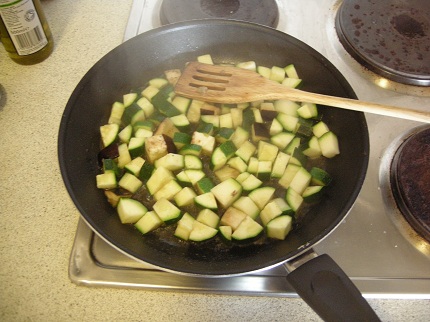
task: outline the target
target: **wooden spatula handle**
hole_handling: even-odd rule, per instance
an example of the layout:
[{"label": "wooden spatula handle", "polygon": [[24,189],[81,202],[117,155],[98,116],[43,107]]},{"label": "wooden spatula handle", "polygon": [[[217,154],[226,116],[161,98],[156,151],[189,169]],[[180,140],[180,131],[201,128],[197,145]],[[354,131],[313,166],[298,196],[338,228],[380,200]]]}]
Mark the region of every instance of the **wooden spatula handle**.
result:
[{"label": "wooden spatula handle", "polygon": [[296,90],[292,90],[288,89],[288,95],[286,92],[286,97],[291,100],[301,101],[347,109],[362,112],[394,117],[416,121],[430,123],[430,113],[398,107],[390,106],[344,98],[336,97]]}]

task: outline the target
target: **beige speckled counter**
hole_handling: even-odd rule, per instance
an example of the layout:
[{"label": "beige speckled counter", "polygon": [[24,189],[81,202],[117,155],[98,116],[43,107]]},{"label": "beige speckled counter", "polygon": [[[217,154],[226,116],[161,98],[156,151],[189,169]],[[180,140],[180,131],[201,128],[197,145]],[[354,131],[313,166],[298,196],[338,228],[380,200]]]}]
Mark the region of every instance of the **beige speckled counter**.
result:
[{"label": "beige speckled counter", "polygon": [[[0,45],[0,82],[7,96],[0,101],[0,170],[0,321],[217,321],[285,321],[289,320],[312,321],[320,320],[301,299],[266,297],[243,297],[105,288],[90,288],[73,284],[68,277],[68,263],[79,215],[67,193],[60,174],[57,156],[57,135],[62,113],[71,92],[88,69],[106,53],[121,43],[132,0],[123,1],[103,0],[41,0],[55,39],[55,51],[45,62],[32,66],[20,66],[11,61]],[[428,321],[430,314],[430,302],[421,300],[374,300],[369,301],[383,321]]]}]

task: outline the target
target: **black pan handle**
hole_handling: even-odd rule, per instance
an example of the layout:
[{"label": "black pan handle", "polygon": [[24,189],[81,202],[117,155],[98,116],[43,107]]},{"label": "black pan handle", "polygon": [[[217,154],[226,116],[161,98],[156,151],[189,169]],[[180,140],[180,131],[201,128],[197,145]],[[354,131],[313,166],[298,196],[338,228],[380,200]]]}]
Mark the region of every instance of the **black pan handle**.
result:
[{"label": "black pan handle", "polygon": [[[368,303],[363,297],[361,293],[349,278],[330,256],[324,254],[309,260],[295,269],[287,275],[287,279],[304,301],[325,321],[381,321]],[[290,270],[290,266],[287,262],[287,269]]]}]

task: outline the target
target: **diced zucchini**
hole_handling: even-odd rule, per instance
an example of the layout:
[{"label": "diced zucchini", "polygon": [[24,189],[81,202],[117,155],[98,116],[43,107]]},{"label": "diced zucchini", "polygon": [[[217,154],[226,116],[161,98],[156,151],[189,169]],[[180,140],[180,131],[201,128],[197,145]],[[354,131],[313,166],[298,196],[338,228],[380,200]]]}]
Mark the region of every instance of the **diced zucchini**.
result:
[{"label": "diced zucchini", "polygon": [[238,228],[238,227],[243,220],[247,217],[247,214],[242,211],[238,209],[233,207],[229,207],[225,212],[221,218],[220,221],[220,225],[224,225],[229,226],[231,227],[233,231]]},{"label": "diced zucchini", "polygon": [[235,154],[236,150],[236,148],[232,141],[226,141],[214,149],[214,150],[211,157],[211,164],[212,168],[214,171],[220,168],[225,165],[230,158]]},{"label": "diced zucchini", "polygon": [[211,155],[215,147],[215,137],[212,136],[205,133],[200,133],[202,132],[195,131],[192,136],[191,143],[192,144],[200,145],[202,148],[202,152],[208,155]]},{"label": "diced zucchini", "polygon": [[216,142],[220,143],[224,143],[225,141],[230,140],[234,132],[234,130],[233,128],[229,128],[221,127],[218,131],[215,137]]},{"label": "diced zucchini", "polygon": [[194,199],[195,204],[196,204],[201,207],[214,210],[218,209],[218,206],[214,195],[212,192],[208,192],[200,195],[197,195]]},{"label": "diced zucchini", "polygon": [[296,88],[300,85],[302,81],[301,79],[287,77],[282,81],[282,85],[283,85],[290,88]]},{"label": "diced zucchini", "polygon": [[277,156],[273,164],[272,170],[271,177],[276,178],[281,178],[285,171],[289,161],[290,157],[290,155],[280,151]]},{"label": "diced zucchini", "polygon": [[269,238],[273,238],[281,240],[284,240],[288,234],[292,229],[292,225],[293,221],[292,217],[288,216],[280,216],[275,218],[268,223],[266,227],[267,235]]},{"label": "diced zucchini", "polygon": [[235,168],[234,168],[229,165],[226,165],[221,168],[215,171],[214,172],[215,175],[217,179],[221,182],[231,178],[236,179],[238,175],[239,177],[240,171]]},{"label": "diced zucchini", "polygon": [[136,104],[143,110],[145,117],[145,118],[149,118],[154,112],[154,110],[155,110],[153,105],[147,97],[142,97],[136,101]]},{"label": "diced zucchini", "polygon": [[332,178],[329,173],[322,169],[317,167],[313,167],[312,169],[311,167],[310,173],[312,177],[312,181],[311,179],[312,184],[317,185],[326,186],[330,184],[332,180]]},{"label": "diced zucchini", "polygon": [[204,177],[196,182],[195,187],[198,193],[201,194],[205,193],[210,192],[214,185],[211,179],[207,177]]},{"label": "diced zucchini", "polygon": [[251,191],[256,189],[261,186],[263,182],[257,177],[253,174],[249,174],[249,176],[240,183],[242,186],[244,191]]},{"label": "diced zucchini", "polygon": [[308,186],[304,191],[302,195],[303,198],[305,202],[309,203],[313,203],[318,201],[322,198],[325,186]]},{"label": "diced zucchini", "polygon": [[219,127],[229,128],[233,128],[233,121],[232,114],[230,113],[225,113],[227,114],[220,115],[219,120]]},{"label": "diced zucchini", "polygon": [[153,86],[147,86],[141,93],[142,96],[146,98],[150,101],[151,101],[154,96],[159,92],[159,89],[157,87]]},{"label": "diced zucchini", "polygon": [[310,158],[317,158],[321,156],[322,154],[318,139],[316,136],[312,136],[307,142],[303,148],[302,147],[303,154]]},{"label": "diced zucchini", "polygon": [[308,160],[309,159],[305,156],[300,148],[296,148],[293,152],[290,159],[289,163],[292,164],[294,164],[305,167]]},{"label": "diced zucchini", "polygon": [[243,240],[257,237],[264,229],[262,226],[250,217],[246,216],[245,218],[234,231],[231,237],[236,240]]},{"label": "diced zucchini", "polygon": [[148,81],[150,82],[148,82],[150,86],[153,86],[159,89],[167,85],[168,83],[167,79],[159,77],[160,78],[155,78]]},{"label": "diced zucchini", "polygon": [[284,129],[281,123],[275,118],[274,118],[269,128],[269,134],[272,136],[277,135],[275,134],[281,133]]},{"label": "diced zucchini", "polygon": [[235,154],[240,157],[243,161],[248,162],[249,160],[254,154],[257,149],[254,144],[253,145],[250,141],[246,141],[236,150]]},{"label": "diced zucchini", "polygon": [[327,125],[322,121],[321,121],[317,123],[313,126],[313,131],[314,135],[318,138],[322,136],[324,134],[330,131]]},{"label": "diced zucchini", "polygon": [[271,69],[267,67],[263,66],[258,66],[257,68],[257,72],[262,76],[266,78],[270,79]]},{"label": "diced zucchini", "polygon": [[129,107],[137,98],[137,93],[128,93],[123,95],[123,104],[125,108]]},{"label": "diced zucchini", "polygon": [[282,215],[287,215],[292,216],[294,213],[292,209],[288,204],[283,198],[275,198],[266,204],[266,206],[261,210],[260,215],[261,222],[262,222],[265,227],[272,219]]},{"label": "diced zucchini", "polygon": [[301,143],[301,138],[299,137],[295,137],[288,145],[285,149],[284,152],[290,155],[292,155],[293,154],[295,149],[299,147]]},{"label": "diced zucchini", "polygon": [[117,181],[116,176],[114,171],[110,170],[102,174],[96,175],[96,180],[97,188],[102,189],[113,189],[117,187]]},{"label": "diced zucchini", "polygon": [[253,71],[255,71],[257,70],[257,66],[255,62],[256,61],[246,61],[244,62],[240,62],[236,64],[236,67],[245,69]]},{"label": "diced zucchini", "polygon": [[148,211],[139,219],[140,220],[135,223],[135,227],[143,234],[146,234],[154,230],[163,225],[163,221],[160,218],[156,213],[155,211]]},{"label": "diced zucchini", "polygon": [[282,150],[286,148],[290,142],[294,139],[295,135],[293,133],[287,132],[281,132],[274,135],[270,138],[271,142],[272,143],[280,149]]},{"label": "diced zucchini", "polygon": [[139,174],[139,179],[142,181],[146,181],[151,177],[153,172],[155,168],[153,165],[148,162],[145,162],[142,167]]},{"label": "diced zucchini", "polygon": [[286,200],[289,205],[293,210],[295,212],[297,212],[303,202],[303,197],[293,189],[292,188],[288,188],[286,194]]},{"label": "diced zucchini", "polygon": [[174,234],[175,236],[184,240],[188,240],[191,232],[192,231],[195,219],[188,213],[184,213],[184,214],[178,222],[177,227]]},{"label": "diced zucchini", "polygon": [[166,199],[160,199],[153,205],[153,209],[163,222],[170,222],[175,221],[175,220],[180,218],[181,214],[181,210],[168,200]]},{"label": "diced zucchini", "polygon": [[260,214],[260,210],[258,207],[250,197],[246,196],[242,196],[232,204],[232,208],[233,207],[240,210],[255,220],[258,216]]},{"label": "diced zucchini", "polygon": [[280,113],[282,113],[293,116],[297,117],[298,116],[297,111],[300,107],[300,105],[295,102],[288,100],[285,99],[275,100],[274,105],[275,109]]},{"label": "diced zucchini", "polygon": [[133,193],[137,192],[143,184],[143,182],[137,178],[137,177],[130,173],[124,173],[124,174],[120,180],[119,180],[118,184],[121,188],[125,189],[130,192]]},{"label": "diced zucchini", "polygon": [[299,78],[299,76],[294,65],[295,64],[289,64],[284,68],[286,75],[290,78],[300,79]]},{"label": "diced zucchini", "polygon": [[318,110],[316,104],[312,103],[304,103],[297,111],[298,115],[304,119],[317,118],[318,114]]},{"label": "diced zucchini", "polygon": [[276,118],[286,131],[291,132],[295,132],[299,121],[298,117],[297,117],[283,113],[279,113],[277,117]]},{"label": "diced zucchini", "polygon": [[173,138],[173,142],[177,149],[179,150],[186,145],[190,144],[191,142],[191,135],[190,135],[187,133],[179,132],[175,132]]},{"label": "diced zucchini", "polygon": [[122,116],[125,108],[122,102],[114,102],[112,106],[110,116],[108,122],[109,124],[114,123],[120,125],[121,123]]},{"label": "diced zucchini", "polygon": [[136,157],[136,158],[132,160],[132,161],[125,165],[124,169],[128,172],[132,174],[137,177],[138,177],[141,169],[145,161],[144,159],[140,157]]},{"label": "diced zucchini", "polygon": [[202,170],[194,169],[186,169],[184,171],[192,185],[196,184],[197,182],[206,176],[204,172]]},{"label": "diced zucchini", "polygon": [[189,240],[194,241],[202,241],[207,240],[215,236],[218,232],[218,230],[214,228],[208,226],[196,220],[193,223],[193,228],[189,236]]},{"label": "diced zucchini", "polygon": [[184,156],[179,154],[171,153],[169,153],[156,160],[154,164],[156,168],[163,167],[168,170],[173,171],[179,170],[184,168]]},{"label": "diced zucchini", "polygon": [[233,127],[235,129],[243,124],[243,110],[239,108],[231,108],[230,111],[232,117]]},{"label": "diced zucchini", "polygon": [[119,132],[119,125],[115,123],[110,123],[112,124],[107,124],[100,127],[100,133],[104,148],[105,147],[106,147],[113,143],[116,139]]},{"label": "diced zucchini", "polygon": [[197,100],[192,100],[187,112],[187,117],[190,122],[195,124],[199,122],[200,120],[201,112],[201,107],[203,106],[204,102]]},{"label": "diced zucchini", "polygon": [[188,145],[184,145],[179,151],[179,154],[184,155],[191,155],[198,156],[201,154],[202,150],[202,146],[195,144],[186,144]]},{"label": "diced zucchini", "polygon": [[122,118],[122,122],[125,124],[133,124],[139,121],[145,120],[145,116],[144,112],[140,107],[140,106],[135,103],[134,103],[129,106],[125,108]]},{"label": "diced zucchini", "polygon": [[201,170],[203,167],[202,161],[196,156],[192,155],[185,155],[184,158],[184,168],[187,169],[192,169]]},{"label": "diced zucchini", "polygon": [[153,196],[156,201],[163,199],[166,199],[170,201],[174,198],[176,194],[180,192],[183,188],[174,180],[170,180],[170,181],[160,188]]},{"label": "diced zucchini", "polygon": [[328,158],[332,158],[340,153],[338,140],[337,136],[332,132],[330,131],[324,134],[318,139],[321,150],[321,152],[323,156]]},{"label": "diced zucchini", "polygon": [[272,198],[275,192],[275,188],[266,186],[265,187],[261,187],[254,190],[250,192],[248,196],[250,197],[259,208],[260,210],[264,208],[266,205]]},{"label": "diced zucchini", "polygon": [[247,167],[247,165],[243,159],[237,156],[238,157],[234,157],[229,160],[228,159],[227,165],[228,165],[233,168],[236,169],[240,172],[242,172],[246,171]]},{"label": "diced zucchini", "polygon": [[218,230],[222,237],[229,241],[233,238],[231,236],[233,231],[231,227],[229,226],[219,226]]},{"label": "diced zucchini", "polygon": [[193,189],[189,187],[184,187],[174,196],[174,200],[176,204],[180,207],[186,206],[190,205],[194,203],[194,198],[197,196]]},{"label": "diced zucchini", "polygon": [[132,136],[133,132],[133,126],[130,124],[125,127],[118,133],[118,137],[122,143],[128,143]]},{"label": "diced zucchini", "polygon": [[205,55],[201,55],[197,57],[197,61],[201,63],[209,64],[213,65],[214,64],[212,58],[210,54],[203,54]]},{"label": "diced zucchini", "polygon": [[199,212],[197,217],[196,220],[210,227],[215,228],[217,227],[220,220],[220,218],[217,213],[209,209],[204,209]]},{"label": "diced zucchini", "polygon": [[257,177],[261,180],[266,181],[270,179],[272,171],[272,167],[273,163],[272,161],[260,161],[258,162]]},{"label": "diced zucchini", "polygon": [[132,137],[129,142],[128,144],[128,148],[131,158],[134,158],[139,157],[143,155],[145,150],[144,148],[145,142],[145,138],[141,137],[142,138]]},{"label": "diced zucchini", "polygon": [[279,149],[277,146],[267,142],[263,141],[259,141],[258,145],[257,156],[258,160],[261,161],[274,161],[278,153]]},{"label": "diced zucchini", "polygon": [[252,157],[249,159],[247,171],[248,172],[252,174],[257,174],[258,170],[258,164],[259,162],[257,158],[256,157]]},{"label": "diced zucchini", "polygon": [[122,197],[119,201],[117,206],[117,210],[121,223],[125,224],[126,223],[136,223],[140,219],[147,213],[148,209],[140,202],[134,199]]},{"label": "diced zucchini", "polygon": [[311,175],[305,168],[301,167],[297,172],[291,182],[289,187],[295,190],[298,194],[302,194],[304,190],[308,187],[310,182],[311,182]]},{"label": "diced zucchini", "polygon": [[231,138],[231,140],[234,144],[236,148],[240,148],[243,143],[249,139],[249,131],[245,130],[242,126],[238,126],[233,134]]},{"label": "diced zucchini", "polygon": [[178,130],[183,132],[187,132],[190,128],[190,123],[186,116],[184,114],[180,114],[175,116],[170,117],[170,119]]},{"label": "diced zucchini", "polygon": [[114,172],[116,177],[119,178],[123,173],[122,169],[120,169],[114,159],[103,159],[103,172],[113,171]]},{"label": "diced zucchini", "polygon": [[273,66],[271,69],[270,79],[279,83],[280,83],[284,80],[286,72],[285,73],[285,69],[277,66]]},{"label": "diced zucchini", "polygon": [[166,136],[171,139],[173,139],[175,133],[180,131],[178,130],[179,129],[175,126],[171,119],[167,117],[162,120],[154,133],[154,135],[163,135],[163,137],[167,137]]},{"label": "diced zucchini", "polygon": [[159,190],[161,189],[161,187],[170,181],[174,178],[172,172],[163,167],[160,167],[155,169],[151,176],[147,181],[146,185],[150,194],[153,195]]},{"label": "diced zucchini", "polygon": [[294,177],[296,173],[300,170],[301,166],[293,164],[289,163],[291,164],[288,164],[285,170],[285,171],[281,177],[278,182],[280,185],[286,189],[290,186],[290,184]]},{"label": "diced zucchini", "polygon": [[234,179],[230,178],[220,183],[211,189],[211,191],[214,195],[216,199],[224,209],[228,208],[232,204],[240,197],[242,192],[242,188],[241,184]]},{"label": "diced zucchini", "polygon": [[[173,100],[172,101],[172,105],[174,105],[182,114],[186,114],[190,105],[191,101],[191,99],[180,96],[175,96]],[[188,118],[187,121],[189,121]]]}]

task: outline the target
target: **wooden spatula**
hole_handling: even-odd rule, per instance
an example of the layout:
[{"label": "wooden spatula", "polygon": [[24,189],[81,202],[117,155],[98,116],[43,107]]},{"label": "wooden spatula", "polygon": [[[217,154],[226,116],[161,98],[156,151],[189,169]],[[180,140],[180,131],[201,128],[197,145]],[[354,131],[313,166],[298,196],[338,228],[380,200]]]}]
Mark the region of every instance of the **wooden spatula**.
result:
[{"label": "wooden spatula", "polygon": [[251,102],[265,100],[288,99],[294,101],[305,102],[337,107],[351,110],[388,116],[412,120],[422,122],[430,123],[430,113],[407,109],[393,106],[389,106],[356,100],[330,96],[289,88],[276,82],[270,80],[252,71],[235,67],[205,64],[197,62],[191,62],[186,67],[175,86],[175,92],[179,95],[208,102],[221,103],[238,103]]}]

